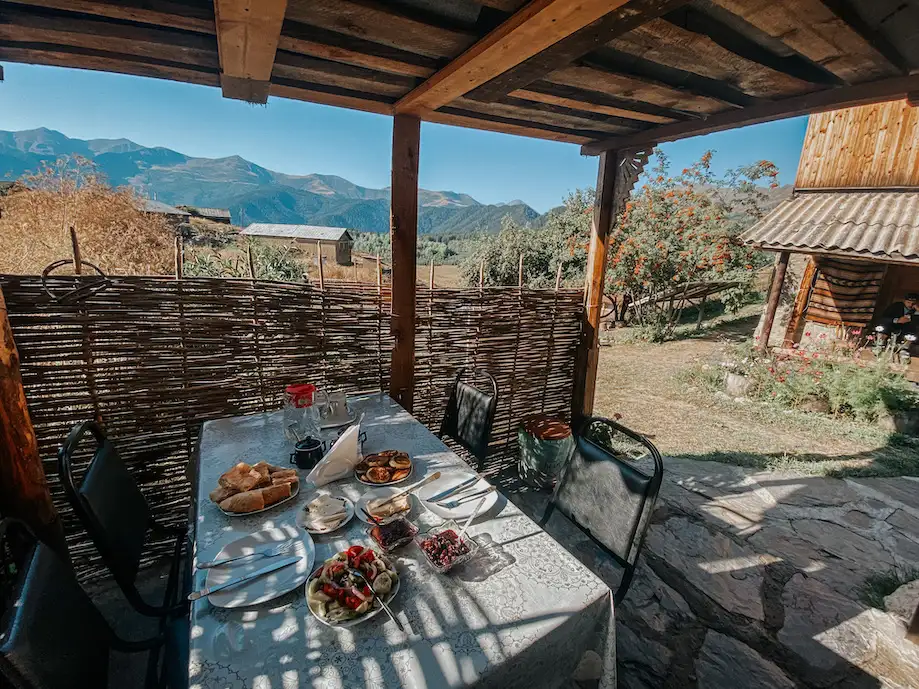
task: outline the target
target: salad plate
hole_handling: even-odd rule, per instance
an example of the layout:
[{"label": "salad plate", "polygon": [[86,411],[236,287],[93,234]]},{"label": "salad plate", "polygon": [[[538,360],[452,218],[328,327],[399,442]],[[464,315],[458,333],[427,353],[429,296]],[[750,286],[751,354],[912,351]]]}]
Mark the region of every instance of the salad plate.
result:
[{"label": "salad plate", "polygon": [[[375,598],[378,594],[389,605],[400,589],[400,577],[389,559],[370,548],[354,545],[329,559],[313,572],[306,583],[306,595],[308,607],[312,615],[323,624],[333,628],[350,628],[367,621],[384,610]],[[376,594],[368,591],[369,587],[357,577],[348,573],[349,568],[358,569],[372,580],[376,590],[385,589]]]}]

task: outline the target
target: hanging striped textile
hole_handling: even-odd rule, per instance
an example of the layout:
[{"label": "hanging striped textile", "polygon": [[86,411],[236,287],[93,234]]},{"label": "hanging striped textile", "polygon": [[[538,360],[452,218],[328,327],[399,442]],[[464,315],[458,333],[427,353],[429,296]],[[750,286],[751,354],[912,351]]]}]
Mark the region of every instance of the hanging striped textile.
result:
[{"label": "hanging striped textile", "polygon": [[809,301],[805,320],[822,324],[861,327],[868,325],[872,319],[883,280],[887,269],[885,264],[849,261],[820,257],[816,258],[818,273]]}]

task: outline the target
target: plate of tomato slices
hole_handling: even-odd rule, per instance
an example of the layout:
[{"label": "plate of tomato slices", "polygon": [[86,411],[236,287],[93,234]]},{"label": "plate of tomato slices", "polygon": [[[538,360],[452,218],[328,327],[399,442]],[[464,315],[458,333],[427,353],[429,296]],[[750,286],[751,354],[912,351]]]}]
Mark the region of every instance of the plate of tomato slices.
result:
[{"label": "plate of tomato slices", "polygon": [[[321,622],[331,627],[349,627],[362,623],[379,613],[383,609],[378,600],[380,596],[387,604],[394,598],[400,588],[400,578],[393,564],[383,555],[370,548],[358,545],[353,545],[324,562],[310,577],[306,584],[307,603],[311,613]],[[362,579],[348,570],[360,570],[372,583],[372,588]]]}]

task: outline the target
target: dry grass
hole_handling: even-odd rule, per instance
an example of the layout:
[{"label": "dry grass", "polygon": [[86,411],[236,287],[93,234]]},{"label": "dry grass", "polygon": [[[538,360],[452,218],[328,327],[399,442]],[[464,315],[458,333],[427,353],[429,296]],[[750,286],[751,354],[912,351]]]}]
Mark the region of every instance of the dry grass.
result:
[{"label": "dry grass", "polygon": [[49,168],[24,180],[28,187],[0,199],[0,273],[23,274],[39,274],[50,262],[72,257],[69,228],[74,227],[78,235],[82,258],[95,264],[109,274],[164,274],[172,272],[174,231],[163,218],[137,210],[137,197],[129,190],[114,190],[101,182],[83,165],[70,163]]}]

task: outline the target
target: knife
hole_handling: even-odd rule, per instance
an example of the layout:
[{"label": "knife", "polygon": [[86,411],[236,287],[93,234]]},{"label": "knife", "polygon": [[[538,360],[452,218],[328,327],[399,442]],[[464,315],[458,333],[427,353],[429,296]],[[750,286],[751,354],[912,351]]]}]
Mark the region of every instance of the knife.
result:
[{"label": "knife", "polygon": [[474,476],[457,485],[447,489],[427,499],[427,502],[437,502],[449,496],[474,484],[479,481],[479,476]]},{"label": "knife", "polygon": [[295,556],[286,558],[265,566],[253,572],[237,577],[232,578],[224,583],[193,592],[188,595],[188,601],[194,601],[218,591],[244,583],[251,581],[264,575],[286,567],[296,563],[303,559],[302,556]]},{"label": "knife", "polygon": [[441,503],[438,506],[448,509],[452,509],[486,495],[496,490],[495,486],[488,486],[490,488],[467,495],[462,496],[454,500]]}]

